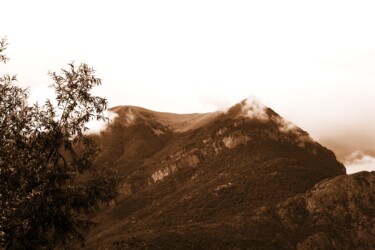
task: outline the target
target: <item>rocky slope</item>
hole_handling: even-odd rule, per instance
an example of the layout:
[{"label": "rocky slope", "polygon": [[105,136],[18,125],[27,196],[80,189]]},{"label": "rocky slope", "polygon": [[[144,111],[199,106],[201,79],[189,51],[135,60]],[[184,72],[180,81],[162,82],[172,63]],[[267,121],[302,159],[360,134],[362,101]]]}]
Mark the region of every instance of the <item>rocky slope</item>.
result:
[{"label": "rocky slope", "polygon": [[290,242],[294,242],[297,249],[375,249],[375,172],[362,172],[351,175],[338,177],[320,182],[307,192],[286,200],[277,206],[276,211],[281,223],[289,234]]},{"label": "rocky slope", "polygon": [[[315,241],[322,245],[329,236],[318,224],[313,224],[304,231],[299,227],[299,218],[305,222],[316,221],[315,211],[303,205],[309,202],[320,207],[322,202],[317,197],[330,196],[330,192],[338,192],[337,183],[344,183],[340,191],[345,193],[353,179],[345,174],[345,169],[332,152],[311,139],[306,132],[286,121],[271,109],[251,98],[241,102],[224,112],[181,115],[157,112],[137,107],[127,106],[116,107],[111,110],[120,116],[97,139],[104,150],[98,158],[98,164],[106,164],[117,171],[121,181],[119,187],[120,196],[110,208],[104,209],[94,216],[101,226],[88,233],[87,248],[92,249],[226,249],[268,249],[313,248]],[[345,201],[324,198],[327,209]],[[351,186],[365,193],[374,186]],[[369,199],[367,217],[371,216],[373,205]],[[337,242],[344,242],[345,234],[337,234]],[[336,226],[329,221],[321,227]],[[333,219],[333,214],[327,213],[326,217]],[[354,210],[360,205],[354,202]],[[357,242],[366,242],[359,237]],[[363,174],[365,179],[373,177]],[[371,232],[363,235],[367,239]],[[349,241],[354,243],[355,235]]]}]

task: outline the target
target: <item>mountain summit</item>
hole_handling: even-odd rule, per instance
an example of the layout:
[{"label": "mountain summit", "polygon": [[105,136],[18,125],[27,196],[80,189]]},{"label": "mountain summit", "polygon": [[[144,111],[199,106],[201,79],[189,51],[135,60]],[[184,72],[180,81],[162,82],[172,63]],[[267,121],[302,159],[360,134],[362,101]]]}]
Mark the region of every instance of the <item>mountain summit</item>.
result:
[{"label": "mountain summit", "polygon": [[[248,98],[224,111],[202,114],[177,114],[153,111],[136,106],[120,106],[110,109],[119,115],[96,139],[103,149],[97,160],[97,164],[105,164],[117,171],[120,179],[119,191],[120,195],[110,208],[104,209],[95,216],[100,226],[88,234],[87,248],[98,249],[234,249],[257,248],[274,249],[288,249],[303,246],[305,250],[316,237],[318,244],[326,244],[326,231],[320,232],[318,227],[310,226],[312,232],[306,229],[303,234],[298,234],[298,218],[308,218],[308,207],[303,217],[293,210],[301,210],[311,193],[320,193],[314,191],[314,186],[323,181],[338,178],[346,178],[344,166],[336,160],[334,153],[313,140],[306,132],[284,119],[271,109],[262,104],[254,98]],[[373,177],[365,177],[373,186]],[[347,235],[341,234],[338,238],[338,242]],[[321,206],[334,206],[323,202]],[[345,186],[339,191],[345,193]]]}]

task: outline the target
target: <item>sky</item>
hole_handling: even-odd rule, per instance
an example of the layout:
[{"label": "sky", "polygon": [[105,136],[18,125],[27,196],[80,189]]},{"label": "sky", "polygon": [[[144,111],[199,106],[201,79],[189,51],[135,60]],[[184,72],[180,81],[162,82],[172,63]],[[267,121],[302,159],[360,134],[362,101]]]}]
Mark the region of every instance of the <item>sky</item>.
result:
[{"label": "sky", "polygon": [[12,60],[0,67],[1,72],[17,74],[20,85],[30,87],[30,100],[42,102],[51,95],[52,90],[46,87],[51,83],[47,71],[58,71],[70,62],[85,63],[97,69],[96,75],[102,79],[103,85],[93,91],[107,98],[110,106],[123,105],[136,105],[154,110],[181,113],[209,112],[226,108],[250,96],[254,96],[284,117],[310,133],[312,137],[335,152],[340,161],[344,162],[350,173],[361,169],[375,170],[375,69],[375,1],[352,1],[300,1],[220,1],[191,0],[187,1],[148,1],[46,0],[3,0],[1,4],[0,27],[0,37],[7,36],[9,44],[7,54]]}]

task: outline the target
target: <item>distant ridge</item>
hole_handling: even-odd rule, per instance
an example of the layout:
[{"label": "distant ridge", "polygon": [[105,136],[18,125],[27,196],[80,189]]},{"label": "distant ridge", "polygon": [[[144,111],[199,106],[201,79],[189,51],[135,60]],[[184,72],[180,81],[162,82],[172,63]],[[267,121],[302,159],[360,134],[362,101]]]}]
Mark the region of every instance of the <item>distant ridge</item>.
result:
[{"label": "distant ridge", "polygon": [[207,113],[203,113],[181,114],[177,114],[165,112],[160,112],[154,111],[140,107],[134,106],[116,106],[118,107],[111,108],[110,111],[120,114],[120,112],[124,118],[133,112],[135,112],[142,118],[148,118],[153,119],[163,125],[169,128],[175,132],[184,132],[198,128],[205,125],[218,116],[221,112]]}]

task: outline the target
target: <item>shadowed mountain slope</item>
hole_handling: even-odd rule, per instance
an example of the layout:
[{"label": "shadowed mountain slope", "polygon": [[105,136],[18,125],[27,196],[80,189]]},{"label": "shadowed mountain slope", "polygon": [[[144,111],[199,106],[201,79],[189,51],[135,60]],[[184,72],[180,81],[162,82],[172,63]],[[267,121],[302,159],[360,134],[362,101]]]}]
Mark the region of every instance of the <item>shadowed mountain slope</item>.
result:
[{"label": "shadowed mountain slope", "polygon": [[277,216],[288,234],[289,242],[294,242],[297,249],[375,249],[375,172],[361,172],[351,175],[338,177],[320,182],[307,192],[288,199],[277,206]]},{"label": "shadowed mountain slope", "polygon": [[223,112],[217,112],[205,114],[177,114],[157,112],[138,107],[128,106],[121,106],[111,109],[119,115],[115,120],[97,139],[103,149],[98,158],[98,164],[106,164],[117,171],[120,179],[119,191],[120,195],[111,208],[104,209],[94,217],[101,225],[88,234],[87,249],[133,249],[233,249],[256,248],[275,249],[295,247],[305,238],[299,236],[293,237],[293,232],[282,220],[277,209],[290,199],[303,199],[304,195],[320,181],[345,174],[345,167],[337,161],[333,153],[316,142],[303,130],[286,121],[271,109],[264,106],[253,98],[249,98]]}]

